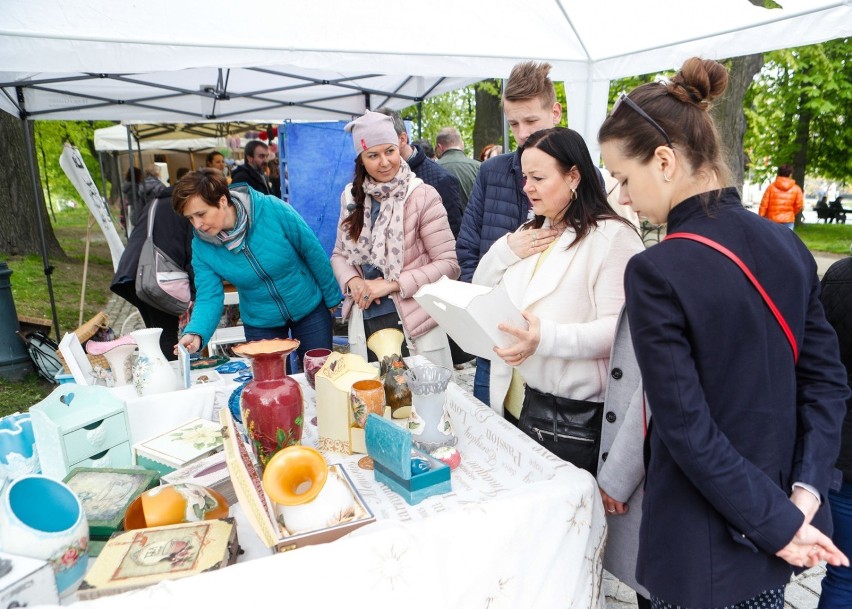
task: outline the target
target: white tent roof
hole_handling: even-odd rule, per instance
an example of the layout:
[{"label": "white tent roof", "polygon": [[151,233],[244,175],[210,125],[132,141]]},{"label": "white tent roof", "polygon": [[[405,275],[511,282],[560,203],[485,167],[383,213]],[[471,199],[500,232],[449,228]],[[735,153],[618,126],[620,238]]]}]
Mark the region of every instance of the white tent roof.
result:
[{"label": "white tent roof", "polygon": [[[194,137],[184,132],[175,132],[173,137],[163,137],[139,138],[138,143],[135,135],[131,134],[132,142],[132,150],[137,150],[137,144],[140,150],[176,151],[187,152],[222,148],[226,146],[225,138],[207,137]],[[94,133],[94,144],[97,151],[109,151],[128,152],[128,128],[123,125],[116,125],[111,127],[96,129]]]},{"label": "white tent roof", "polygon": [[242,5],[226,0],[148,0],[141,2],[106,0],[8,0],[0,13],[0,109],[30,118],[103,119],[149,122],[232,120],[275,122],[288,119],[340,119],[361,113],[365,107],[403,108],[421,99],[484,78],[507,76],[512,66],[525,58],[552,62],[552,78],[568,82],[569,123],[589,138],[605,113],[606,88],[609,79],[673,68],[692,55],[721,58],[817,42],[852,35],[852,0],[778,0],[783,9],[761,9],[744,0],[437,0],[424,4],[422,0],[328,0],[321,2],[282,0],[252,0]]}]

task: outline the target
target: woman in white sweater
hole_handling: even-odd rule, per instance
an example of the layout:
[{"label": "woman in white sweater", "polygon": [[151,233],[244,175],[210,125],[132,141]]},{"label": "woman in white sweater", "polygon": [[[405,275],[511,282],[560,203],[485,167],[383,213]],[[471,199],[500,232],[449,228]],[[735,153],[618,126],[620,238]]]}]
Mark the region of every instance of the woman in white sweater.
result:
[{"label": "woman in white sweater", "polygon": [[527,140],[521,161],[525,183],[524,190],[530,200],[532,219],[515,232],[497,241],[482,259],[473,278],[473,283],[493,286],[504,282],[510,297],[529,323],[527,328],[498,326],[517,339],[510,347],[495,350],[490,379],[491,406],[552,452],[595,475],[609,359],[619,312],[624,302],[623,275],[628,259],[644,247],[634,227],[611,209],[583,138],[573,130],[558,127],[537,132]]}]

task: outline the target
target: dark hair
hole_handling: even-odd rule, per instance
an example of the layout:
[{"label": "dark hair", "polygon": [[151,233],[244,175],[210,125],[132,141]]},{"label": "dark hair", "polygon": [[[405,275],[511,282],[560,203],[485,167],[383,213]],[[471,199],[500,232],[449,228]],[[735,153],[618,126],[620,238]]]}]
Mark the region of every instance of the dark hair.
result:
[{"label": "dark hair", "polygon": [[[715,61],[694,57],[685,61],[678,73],[667,83],[646,83],[632,90],[628,97],[653,119],[670,137],[676,154],[682,155],[695,172],[709,172],[715,174],[724,185],[730,181],[730,172],[723,159],[720,139],[713,120],[709,112],[710,102],[721,95],[727,87],[728,73],[723,65]],[[622,103],[618,109],[607,117],[599,130],[598,137],[600,143],[615,140],[620,142],[621,151],[626,157],[638,159],[644,163],[650,160],[658,147],[666,143],[661,133],[638,113]]]},{"label": "dark hair", "polygon": [[129,167],[125,175],[125,181],[130,182],[132,174],[133,178],[137,185],[143,181],[143,174],[141,170],[137,167],[133,166],[134,167]]},{"label": "dark hair", "polygon": [[554,86],[549,76],[551,64],[543,62],[526,61],[514,66],[506,83],[503,95],[503,101],[518,101],[532,99],[538,99],[543,107],[551,107],[557,100]]},{"label": "dark hair", "polygon": [[178,181],[184,177],[190,170],[189,168],[185,167],[181,167],[177,169],[176,174],[176,180],[179,180]]},{"label": "dark hair", "polygon": [[778,170],[777,175],[783,177],[789,177],[793,174],[793,169],[791,165],[788,164],[784,164],[779,166]]},{"label": "dark hair", "polygon": [[224,159],[224,155],[221,152],[217,151],[212,151],[206,155],[206,157],[205,161],[206,167],[210,167],[213,161],[217,156],[222,156]]},{"label": "dark hair", "polygon": [[357,241],[363,228],[364,224],[366,194],[363,189],[364,182],[368,175],[366,168],[359,153],[355,160],[355,166],[354,177],[352,183],[351,194],[354,201],[354,209],[350,210],[349,214],[341,223],[341,228],[348,233],[348,236],[351,241]]},{"label": "dark hair", "polygon": [[[581,135],[575,131],[562,127],[554,127],[536,132],[527,139],[524,150],[539,149],[556,161],[563,175],[576,168],[580,175],[580,179],[573,202],[566,202],[566,210],[563,220],[574,230],[576,237],[569,248],[580,242],[601,220],[608,219],[618,220],[635,229],[633,225],[615,212],[607,201],[607,196],[598,173],[593,163],[587,146]],[[544,216],[536,216],[524,226],[524,230],[531,228],[539,228],[543,225]]]},{"label": "dark hair", "polygon": [[246,158],[255,156],[255,152],[258,147],[268,148],[268,145],[260,141],[256,140],[250,140],[246,145],[244,149],[244,155]]},{"label": "dark hair", "polygon": [[436,155],[435,151],[428,139],[418,139],[411,143],[419,148],[427,158],[434,159]]},{"label": "dark hair", "polygon": [[173,189],[172,200],[174,210],[178,215],[182,215],[188,199],[194,196],[199,196],[208,206],[217,207],[222,196],[230,197],[227,180],[220,170],[212,168],[204,168],[188,173],[179,180]]}]

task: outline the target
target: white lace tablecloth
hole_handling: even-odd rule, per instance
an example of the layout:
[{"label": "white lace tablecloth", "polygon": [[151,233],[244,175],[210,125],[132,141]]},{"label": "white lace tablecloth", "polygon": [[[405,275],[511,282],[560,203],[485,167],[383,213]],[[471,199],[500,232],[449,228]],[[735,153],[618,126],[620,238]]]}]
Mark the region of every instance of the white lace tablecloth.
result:
[{"label": "white lace tablecloth", "polygon": [[[601,593],[602,555],[605,536],[605,517],[593,476],[554,457],[453,383],[448,390],[448,408],[458,439],[463,462],[452,474],[452,493],[428,498],[413,507],[374,479],[372,471],[359,469],[357,462],[363,455],[326,454],[329,463],[341,462],[378,520],[335,542],[270,556],[245,522],[238,504],[231,509],[238,521],[240,542],[249,550],[236,566],[158,585],[124,595],[84,602],[85,607],[121,609],[179,607],[215,602],[217,606],[249,607],[274,604],[302,607],[465,609],[575,608],[590,609],[604,606]],[[225,377],[219,385],[204,387],[208,402],[204,409],[213,420],[236,386]],[[306,409],[303,443],[315,445],[317,436],[312,392],[300,374],[293,376],[303,384]],[[172,400],[171,408],[182,408]]]}]

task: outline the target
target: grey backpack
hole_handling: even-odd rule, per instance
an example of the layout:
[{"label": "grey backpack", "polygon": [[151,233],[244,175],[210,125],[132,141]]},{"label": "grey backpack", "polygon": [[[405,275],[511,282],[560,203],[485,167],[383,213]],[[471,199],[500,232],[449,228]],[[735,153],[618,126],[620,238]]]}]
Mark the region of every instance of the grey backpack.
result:
[{"label": "grey backpack", "polygon": [[153,243],[153,229],[158,199],[150,204],[148,220],[147,237],[141,250],[137,271],[135,286],[137,297],[150,306],[175,316],[180,316],[187,310],[191,299],[190,281],[188,273],[176,263],[164,252]]}]

